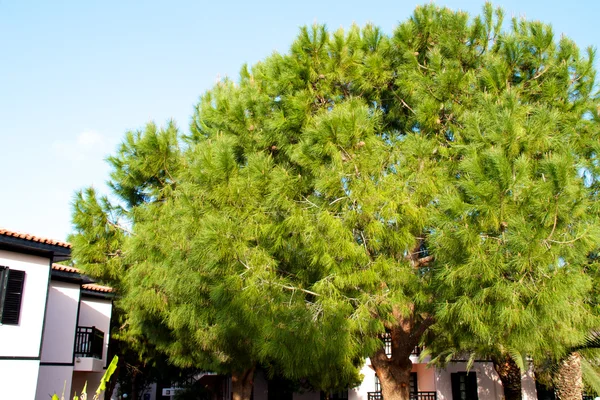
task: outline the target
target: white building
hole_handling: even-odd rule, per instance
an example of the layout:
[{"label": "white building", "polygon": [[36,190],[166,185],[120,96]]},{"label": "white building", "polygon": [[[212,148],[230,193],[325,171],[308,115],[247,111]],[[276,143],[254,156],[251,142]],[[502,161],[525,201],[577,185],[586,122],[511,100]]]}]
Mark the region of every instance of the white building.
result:
[{"label": "white building", "polygon": [[81,275],[77,269],[55,264],[70,257],[71,244],[0,229],[0,399],[31,399],[48,400],[53,393],[61,394],[64,388],[66,398],[70,398],[75,389],[78,393],[86,380],[91,389],[95,389],[107,365],[107,355],[112,304],[112,289],[91,283],[89,279]]},{"label": "white building", "polygon": [[[483,361],[475,361],[467,374],[467,362],[463,361],[450,362],[445,368],[429,366],[430,357],[420,358],[416,348],[411,357],[412,367],[410,392],[412,400],[498,400],[505,399],[502,384],[491,362]],[[261,370],[255,374],[253,393],[253,400],[322,400],[326,397],[322,393],[307,391],[299,391],[293,392],[284,384],[278,381],[269,381]],[[359,386],[342,392],[330,394],[330,400],[383,400],[379,383],[369,359],[367,359],[361,371],[364,378]],[[200,377],[200,382],[213,392],[212,400],[231,400],[231,383],[229,377],[210,375]],[[522,376],[522,400],[537,400],[536,386],[533,373],[530,371]]]},{"label": "white building", "polygon": [[[457,400],[461,399],[474,400],[502,400],[504,396],[502,384],[491,362],[481,361],[476,360],[467,374],[467,363],[460,361],[450,363],[444,368],[430,367],[426,364],[430,361],[429,357],[420,360],[416,350],[410,358],[413,364],[411,378],[411,399],[418,400]],[[361,371],[364,378],[360,386],[343,392],[330,395],[331,400],[347,399],[352,400],[383,400],[380,388],[374,369],[368,358]],[[284,391],[267,381],[260,371],[255,378],[253,400],[320,400],[324,398],[323,394],[314,392],[294,393]],[[522,376],[522,390],[523,400],[537,400],[535,380],[531,371]],[[274,389],[278,392],[276,396],[269,392]],[[225,393],[225,398],[231,394]]]}]

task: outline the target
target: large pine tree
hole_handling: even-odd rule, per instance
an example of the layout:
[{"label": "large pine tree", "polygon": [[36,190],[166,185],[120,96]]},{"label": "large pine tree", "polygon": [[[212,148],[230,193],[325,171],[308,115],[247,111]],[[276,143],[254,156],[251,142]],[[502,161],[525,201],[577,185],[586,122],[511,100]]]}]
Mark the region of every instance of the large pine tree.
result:
[{"label": "large pine tree", "polygon": [[[159,132],[152,124],[143,132],[129,135],[117,155],[110,159],[114,171],[110,179],[121,208],[96,199],[93,191],[79,197],[75,206],[74,258],[91,274],[119,280],[130,328],[148,338],[178,363],[232,374],[235,399],[248,399],[255,367],[265,365],[293,378],[306,377],[317,387],[336,388],[354,380],[359,357],[369,355],[387,400],[409,399],[410,355],[414,346],[439,336],[457,352],[472,351],[495,360],[498,373],[519,377],[517,355],[548,355],[576,343],[594,320],[585,298],[592,286],[586,267],[589,253],[599,245],[596,194],[598,124],[592,52],[582,58],[576,46],[565,37],[556,43],[549,27],[536,22],[514,21],[512,31],[501,32],[502,13],[487,5],[479,18],[433,6],[421,7],[389,37],[373,26],[329,33],[322,25],[303,29],[287,54],[274,54],[251,68],[243,67],[238,83],[225,79],[204,95],[197,107],[189,134],[181,138],[172,125]],[[380,337],[391,334],[392,356],[386,356]],[[518,398],[521,387],[506,391],[507,398]]]}]

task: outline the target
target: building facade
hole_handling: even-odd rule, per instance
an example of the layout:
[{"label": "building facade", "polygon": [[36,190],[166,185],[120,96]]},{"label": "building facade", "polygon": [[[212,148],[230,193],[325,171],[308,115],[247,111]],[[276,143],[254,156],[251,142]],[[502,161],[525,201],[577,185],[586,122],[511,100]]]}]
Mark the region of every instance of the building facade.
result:
[{"label": "building facade", "polygon": [[[483,361],[475,361],[469,370],[466,361],[457,361],[451,362],[444,368],[429,366],[430,357],[420,357],[417,347],[411,356],[412,366],[410,391],[412,400],[498,400],[505,399],[502,384],[491,362]],[[255,376],[252,400],[325,400],[325,393],[298,390],[294,391],[288,389],[280,381],[267,379],[266,375],[260,369]],[[364,378],[359,386],[341,392],[329,394],[329,400],[383,400],[379,382],[368,358],[360,371]],[[206,381],[205,387],[213,392],[212,400],[231,400],[231,385],[229,377],[212,375],[200,377]],[[532,370],[522,375],[522,400],[534,400],[538,398],[534,376]]]},{"label": "building facade", "polygon": [[54,264],[52,268],[43,338],[39,377],[37,383],[36,400],[46,399],[54,393],[60,393],[64,390],[66,394],[80,393],[86,381],[90,392],[95,390],[109,362],[108,358],[109,333],[112,310],[112,292],[110,288],[92,283],[75,268]]},{"label": "building facade", "polygon": [[[411,378],[411,399],[418,400],[500,400],[504,397],[502,384],[491,362],[476,361],[468,371],[466,361],[451,362],[444,368],[428,366],[429,357],[420,358],[416,350],[411,359],[413,363]],[[383,400],[379,383],[373,367],[368,358],[361,371],[364,378],[360,386],[343,392],[330,394],[330,400],[346,399],[351,400]],[[321,400],[325,398],[324,394],[312,392],[291,392],[283,394],[268,381],[261,372],[256,375],[253,400]],[[531,370],[522,375],[522,400],[537,400],[535,379]],[[270,392],[273,388],[279,393],[274,397]]]},{"label": "building facade", "polygon": [[107,365],[107,354],[112,303],[112,289],[92,283],[76,269],[56,264],[70,258],[71,244],[26,234],[0,229],[0,399],[33,399],[46,400],[54,393],[61,394],[64,390],[65,398],[70,398],[74,390],[80,391],[86,380],[91,388],[98,383]]}]

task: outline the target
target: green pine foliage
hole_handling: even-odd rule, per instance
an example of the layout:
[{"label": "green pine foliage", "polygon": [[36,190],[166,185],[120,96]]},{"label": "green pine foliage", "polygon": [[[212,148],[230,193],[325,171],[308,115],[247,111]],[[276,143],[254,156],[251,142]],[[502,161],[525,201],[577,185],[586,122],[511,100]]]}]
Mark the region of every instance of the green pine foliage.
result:
[{"label": "green pine foliage", "polygon": [[583,58],[574,44],[564,37],[556,44],[551,28],[539,23],[513,20],[512,31],[500,34],[486,62],[486,69],[473,82],[479,90],[469,95],[470,107],[462,113],[457,129],[452,131],[452,146],[457,161],[453,180],[439,203],[429,241],[438,269],[436,280],[446,299],[437,306],[438,329],[454,331],[458,349],[470,348],[487,356],[500,354],[558,355],[582,341],[590,328],[597,326],[592,298],[593,270],[590,257],[598,247],[599,233],[596,193],[598,126],[596,111],[598,100],[594,85],[593,50]]},{"label": "green pine foliage", "polygon": [[[492,357],[518,357],[557,354],[582,341],[590,327],[597,325],[592,291],[595,262],[591,256],[599,244],[597,193],[599,116],[592,49],[582,56],[574,43],[565,37],[557,41],[548,25],[515,19],[510,30],[502,31],[503,13],[488,4],[477,18],[431,5],[420,7],[389,36],[373,25],[329,32],[324,26],[303,27],[288,53],[272,55],[251,67],[243,66],[238,81],[224,79],[200,98],[188,134],[182,135],[171,122],[164,130],[149,124],[144,131],[129,133],[116,155],[108,159],[113,168],[110,183],[120,207],[87,191],[76,199],[74,211],[74,258],[88,273],[118,281],[130,331],[146,337],[177,364],[239,375],[260,365],[289,378],[307,378],[316,388],[337,389],[356,381],[361,358],[369,355],[380,377],[386,399],[404,398],[410,352],[416,344],[426,342],[438,360],[465,350]],[[383,357],[380,336],[391,331],[393,357]]]}]

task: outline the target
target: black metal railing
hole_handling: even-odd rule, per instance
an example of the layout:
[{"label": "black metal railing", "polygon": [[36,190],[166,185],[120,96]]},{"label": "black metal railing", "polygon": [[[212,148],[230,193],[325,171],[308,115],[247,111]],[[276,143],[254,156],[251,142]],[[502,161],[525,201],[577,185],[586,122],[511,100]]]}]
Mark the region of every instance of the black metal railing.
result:
[{"label": "black metal railing", "polygon": [[583,393],[582,400],[594,400],[595,398],[595,396],[584,394]]},{"label": "black metal railing", "polygon": [[[434,391],[423,391],[419,392],[410,394],[410,400],[437,400],[437,393]],[[383,400],[382,392],[376,391],[378,392],[368,392],[368,400]]]},{"label": "black metal railing", "polygon": [[410,396],[410,400],[437,400],[437,393],[434,391],[423,391],[421,392],[417,392],[416,394],[412,393]]},{"label": "black metal railing", "polygon": [[[410,400],[437,400],[437,393],[434,391],[423,391],[419,392],[410,394]],[[382,392],[376,391],[378,392],[368,392],[368,400],[383,400]]]},{"label": "black metal railing", "polygon": [[[388,357],[391,356],[392,352],[392,344],[391,333],[387,332],[383,335],[383,339],[385,352]],[[411,355],[415,356],[419,356],[421,354],[422,348],[418,346],[415,346],[415,347],[411,353]]]},{"label": "black metal railing", "polygon": [[74,353],[76,357],[91,357],[101,359],[103,355],[104,341],[104,333],[93,326],[91,327],[78,326],[76,332]]}]

